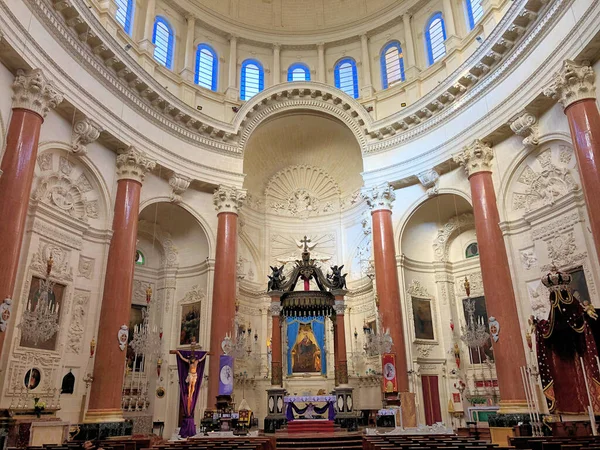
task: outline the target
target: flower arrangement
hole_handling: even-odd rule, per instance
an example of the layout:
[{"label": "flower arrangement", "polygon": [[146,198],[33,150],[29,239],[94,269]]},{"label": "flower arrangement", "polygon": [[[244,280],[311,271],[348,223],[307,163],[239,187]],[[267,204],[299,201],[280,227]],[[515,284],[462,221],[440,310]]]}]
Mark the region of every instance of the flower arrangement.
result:
[{"label": "flower arrangement", "polygon": [[46,406],[46,404],[44,401],[40,401],[39,397],[35,397],[37,398],[34,398],[34,411],[38,419],[41,415],[42,411],[44,411]]}]

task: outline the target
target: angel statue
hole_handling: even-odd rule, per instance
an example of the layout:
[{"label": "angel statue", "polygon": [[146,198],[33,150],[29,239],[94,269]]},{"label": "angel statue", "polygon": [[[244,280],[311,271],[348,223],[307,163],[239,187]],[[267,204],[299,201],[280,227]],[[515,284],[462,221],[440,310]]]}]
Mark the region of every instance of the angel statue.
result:
[{"label": "angel statue", "polygon": [[271,270],[272,270],[272,274],[268,276],[269,280],[268,285],[268,291],[276,291],[281,290],[281,287],[285,279],[283,275],[284,264],[280,267],[276,267],[270,266]]},{"label": "angel statue", "polygon": [[335,290],[336,289],[346,289],[346,279],[347,273],[342,275],[342,270],[344,265],[339,266],[335,265],[331,267],[332,274],[327,274],[327,278]]}]

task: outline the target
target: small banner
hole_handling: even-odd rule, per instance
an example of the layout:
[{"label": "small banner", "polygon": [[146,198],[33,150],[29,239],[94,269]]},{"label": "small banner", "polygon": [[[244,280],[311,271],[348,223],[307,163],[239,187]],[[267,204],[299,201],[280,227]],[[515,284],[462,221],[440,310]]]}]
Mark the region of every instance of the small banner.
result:
[{"label": "small banner", "polygon": [[218,395],[231,395],[233,392],[233,383],[234,379],[233,364],[233,357],[228,355],[220,355],[219,378],[219,388]]},{"label": "small banner", "polygon": [[389,354],[385,353],[382,358],[383,374],[383,388],[384,392],[398,392],[397,375],[396,371],[395,358],[395,354]]}]

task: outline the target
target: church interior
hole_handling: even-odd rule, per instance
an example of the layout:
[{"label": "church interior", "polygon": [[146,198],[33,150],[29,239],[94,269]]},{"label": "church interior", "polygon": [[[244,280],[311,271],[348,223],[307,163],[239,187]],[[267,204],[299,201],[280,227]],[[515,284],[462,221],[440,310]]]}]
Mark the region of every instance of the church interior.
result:
[{"label": "church interior", "polygon": [[0,0],[0,448],[102,449],[355,449],[499,447],[540,450],[599,448],[600,413],[600,118],[596,88],[600,72],[600,2],[593,0]]}]

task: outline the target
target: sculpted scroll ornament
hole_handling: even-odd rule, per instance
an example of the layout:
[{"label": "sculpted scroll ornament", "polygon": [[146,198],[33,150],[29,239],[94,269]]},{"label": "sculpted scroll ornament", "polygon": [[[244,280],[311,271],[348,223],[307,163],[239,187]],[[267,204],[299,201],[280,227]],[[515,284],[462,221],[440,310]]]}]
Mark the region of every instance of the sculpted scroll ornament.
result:
[{"label": "sculpted scroll ornament", "polygon": [[88,152],[86,146],[98,139],[102,130],[97,124],[88,118],[84,118],[75,123],[72,134],[72,152],[79,155],[84,155]]},{"label": "sculpted scroll ornament", "polygon": [[90,279],[93,277],[93,273],[95,265],[95,259],[91,258],[81,255],[79,256],[78,271],[78,276],[83,278]]},{"label": "sculpted scroll ornament", "polygon": [[129,148],[118,150],[118,154],[116,162],[117,176],[119,180],[124,179],[130,179],[142,183],[147,172],[152,170],[155,168],[156,162],[148,158],[145,154],[134,147],[130,146]]},{"label": "sculpted scroll ornament", "polygon": [[384,184],[368,188],[366,187],[361,191],[361,195],[365,200],[372,211],[381,210],[391,210],[396,197],[393,187],[385,182]]},{"label": "sculpted scroll ornament", "polygon": [[29,110],[34,112],[45,118],[49,110],[55,108],[63,101],[63,95],[56,88],[53,83],[46,78],[41,69],[34,69],[27,72],[19,68],[12,86],[13,90],[12,100],[13,100],[12,108],[19,108]]},{"label": "sculpted scroll ornament", "polygon": [[[579,187],[572,173],[572,169],[564,166],[560,167],[553,163],[552,158],[552,151],[549,149],[542,153],[536,158],[536,162],[531,165],[527,165],[523,170],[517,181],[521,184],[528,187],[520,192],[513,192],[512,204],[513,210],[525,209],[525,211],[530,211],[546,205],[551,205],[568,193],[578,191]],[[561,148],[560,161],[570,161],[571,159],[567,154],[566,148]]]},{"label": "sculpted scroll ornament", "polygon": [[438,190],[439,174],[435,169],[431,169],[418,173],[417,177],[419,181],[427,190],[427,195],[431,197],[438,194]]},{"label": "sculpted scroll ornament", "polygon": [[449,256],[449,245],[453,238],[461,232],[474,228],[474,216],[470,213],[466,213],[459,216],[452,217],[438,232],[434,240],[433,246],[434,252],[434,257],[436,261],[447,261]]},{"label": "sculpted scroll ornament", "polygon": [[180,203],[182,200],[182,195],[188,188],[192,180],[191,178],[181,175],[173,173],[169,179],[169,184],[172,188],[171,199],[170,197],[171,202],[176,203]]},{"label": "sculpted scroll ornament", "polygon": [[532,114],[528,112],[524,112],[511,120],[510,125],[511,130],[516,134],[523,137],[523,144],[529,148],[535,147],[539,142],[539,128],[537,124],[537,118]]},{"label": "sculpted scroll ornament", "polygon": [[70,326],[69,327],[67,347],[67,352],[77,354],[81,353],[85,329],[85,319],[88,308],[90,297],[90,293],[85,291],[76,291],[74,295],[73,309],[72,309]]},{"label": "sculpted scroll ornament", "polygon": [[181,304],[196,303],[196,302],[204,300],[206,296],[202,288],[198,285],[194,285],[185,295],[179,302]]},{"label": "sculpted scroll ornament", "polygon": [[565,60],[560,70],[554,76],[550,86],[543,91],[545,95],[561,103],[564,109],[575,102],[584,99],[596,99],[595,73],[593,69],[587,61],[580,65],[570,60]]},{"label": "sculpted scroll ornament", "polygon": [[48,259],[52,256],[54,263],[52,267],[52,277],[57,280],[62,281],[72,281],[73,277],[72,270],[69,263],[70,253],[69,251],[55,244],[51,243],[40,242],[38,250],[33,256],[30,268],[39,275],[46,273]]},{"label": "sculpted scroll ornament", "polygon": [[223,212],[230,212],[238,214],[246,198],[246,190],[223,185],[220,185],[215,191],[213,197],[213,203],[218,213]]},{"label": "sculpted scroll ornament", "polygon": [[476,173],[484,171],[491,171],[491,161],[493,158],[493,151],[488,145],[477,139],[470,145],[464,148],[462,152],[453,156],[454,161],[464,167],[469,177]]}]

